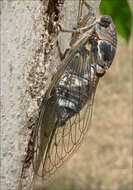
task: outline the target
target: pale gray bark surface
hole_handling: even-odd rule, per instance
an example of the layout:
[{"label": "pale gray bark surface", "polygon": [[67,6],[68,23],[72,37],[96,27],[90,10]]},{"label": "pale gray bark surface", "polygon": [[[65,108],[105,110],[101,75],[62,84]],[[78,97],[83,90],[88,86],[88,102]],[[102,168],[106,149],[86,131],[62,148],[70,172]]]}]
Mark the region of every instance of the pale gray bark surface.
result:
[{"label": "pale gray bark surface", "polygon": [[[48,34],[43,24],[41,11],[42,7],[40,1],[15,1],[2,1],[1,4],[1,173],[0,171],[1,179],[0,189],[5,190],[17,190],[18,187],[23,160],[29,137],[31,131],[26,128],[32,123],[27,124],[29,118],[34,125],[35,118],[38,114],[38,106],[37,101],[40,102],[50,82],[52,75],[56,70],[56,66],[60,64],[57,51],[55,47],[56,36],[52,36],[53,42],[48,43]],[[66,0],[61,14],[64,15],[61,21],[63,28],[72,28],[76,23],[78,4],[78,0]],[[63,51],[68,46],[70,34],[59,34],[59,42]],[[99,6],[101,0],[87,0],[92,7],[96,10]],[[44,9],[46,9],[48,1],[45,0]],[[48,56],[44,57],[44,49],[47,49],[46,55]],[[41,36],[42,32],[44,35],[43,39]],[[30,181],[30,175],[27,180]],[[44,15],[44,23],[46,19]],[[28,183],[25,188],[27,190]]]}]

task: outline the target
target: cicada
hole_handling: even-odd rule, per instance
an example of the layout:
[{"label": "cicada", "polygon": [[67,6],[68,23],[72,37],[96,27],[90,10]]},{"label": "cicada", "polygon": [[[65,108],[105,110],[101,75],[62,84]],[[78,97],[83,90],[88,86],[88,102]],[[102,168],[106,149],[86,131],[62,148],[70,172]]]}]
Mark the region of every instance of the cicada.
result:
[{"label": "cicada", "polygon": [[[53,77],[50,85],[44,97],[40,108],[39,119],[38,123],[33,130],[28,150],[29,152],[25,160],[25,165],[31,159],[35,176],[40,176],[45,180],[49,179],[52,174],[76,151],[77,151],[89,128],[91,119],[95,93],[99,80],[107,71],[110,67],[115,56],[117,43],[117,33],[111,17],[107,15],[101,16],[97,19],[92,9],[85,0],[82,0],[79,7],[80,11],[76,27],[71,30],[65,30],[58,24],[58,28],[63,32],[71,32],[72,35],[69,48],[64,56],[60,67]],[[88,10],[86,15],[82,16],[82,9],[83,5]]]}]

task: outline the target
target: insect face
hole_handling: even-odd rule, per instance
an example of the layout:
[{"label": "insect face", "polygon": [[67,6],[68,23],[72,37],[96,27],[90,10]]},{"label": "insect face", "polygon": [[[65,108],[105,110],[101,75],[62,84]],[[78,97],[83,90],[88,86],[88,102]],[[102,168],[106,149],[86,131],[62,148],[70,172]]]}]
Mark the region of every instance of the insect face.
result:
[{"label": "insect face", "polygon": [[113,22],[111,17],[107,15],[103,15],[105,16],[101,16],[98,20],[97,18],[96,27],[96,32],[97,32],[100,39],[103,39],[109,41],[115,48],[117,44],[117,35],[114,23]]}]

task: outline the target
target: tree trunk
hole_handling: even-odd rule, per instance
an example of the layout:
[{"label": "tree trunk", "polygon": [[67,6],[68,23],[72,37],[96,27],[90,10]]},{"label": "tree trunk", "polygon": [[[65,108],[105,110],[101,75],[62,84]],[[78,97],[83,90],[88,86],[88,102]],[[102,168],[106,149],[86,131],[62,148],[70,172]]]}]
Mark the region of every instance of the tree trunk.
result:
[{"label": "tree trunk", "polygon": [[[50,39],[46,28],[47,22],[46,13],[43,13],[47,10],[48,0],[40,1],[25,1],[1,1],[1,74],[1,190],[17,190],[19,182],[24,157],[31,131],[30,127],[35,124],[36,119],[38,115],[39,106],[54,73],[57,69],[57,67],[60,63],[55,43],[57,36],[52,34]],[[69,29],[73,27],[76,23],[78,7],[78,0],[65,0],[61,13],[60,22],[63,27]],[[71,34],[59,34],[59,43],[63,52],[68,45]],[[101,0],[86,0],[95,10],[99,7],[100,1]],[[28,182],[24,188],[28,190]],[[30,176],[28,176],[28,181],[30,180]]]}]

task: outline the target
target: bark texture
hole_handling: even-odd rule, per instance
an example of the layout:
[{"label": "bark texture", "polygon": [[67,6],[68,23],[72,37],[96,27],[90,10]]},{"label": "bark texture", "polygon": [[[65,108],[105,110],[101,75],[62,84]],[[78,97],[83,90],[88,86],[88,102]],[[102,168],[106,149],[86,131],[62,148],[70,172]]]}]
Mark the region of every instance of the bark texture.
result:
[{"label": "bark texture", "polygon": [[[14,1],[1,1],[1,54],[1,190],[17,190],[20,178],[20,174],[26,149],[31,130],[27,128],[34,126],[38,114],[39,106],[53,75],[60,63],[56,47],[56,43],[57,36],[52,34],[51,34],[50,38],[46,27],[47,23],[47,16],[43,13],[47,10],[48,0],[40,1]],[[64,28],[72,28],[76,23],[78,7],[78,0],[65,0],[61,13],[62,17],[59,20]],[[63,52],[68,46],[69,41],[71,34],[58,34],[59,42]],[[96,11],[100,4],[100,0],[86,0]],[[32,174],[32,170],[27,178],[27,182],[29,181]],[[28,189],[28,182],[26,184],[24,189]]]}]

